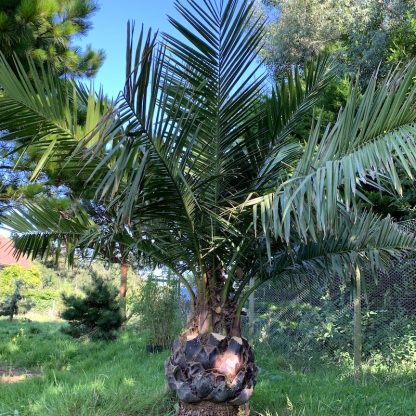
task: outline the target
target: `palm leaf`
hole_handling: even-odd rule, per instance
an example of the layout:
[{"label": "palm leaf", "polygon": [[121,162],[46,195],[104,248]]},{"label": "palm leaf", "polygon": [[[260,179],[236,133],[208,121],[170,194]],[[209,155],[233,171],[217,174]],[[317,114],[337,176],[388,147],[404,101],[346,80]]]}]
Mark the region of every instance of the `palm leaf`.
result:
[{"label": "palm leaf", "polygon": [[24,206],[15,208],[11,211],[1,220],[3,224],[15,231],[12,237],[17,256],[29,256],[33,258],[46,256],[51,253],[60,251],[61,246],[64,245],[67,257],[70,263],[73,262],[75,250],[80,247],[88,247],[89,243],[96,232],[99,229],[92,219],[82,207],[78,205],[73,207],[73,211],[65,211],[57,210],[53,204],[43,201],[42,205],[32,202],[26,202]]},{"label": "palm leaf", "polygon": [[283,282],[301,282],[304,275],[324,276],[329,279],[332,274],[349,278],[357,266],[362,270],[370,268],[373,273],[378,270],[382,270],[391,265],[394,260],[402,260],[407,253],[416,251],[416,239],[414,235],[405,232],[389,218],[385,218],[371,212],[362,212],[358,218],[345,212],[340,217],[342,231],[336,235],[319,235],[316,242],[303,243],[295,240],[290,242],[290,251],[285,248],[274,251],[268,266],[259,268],[252,274],[256,282],[250,289],[243,292],[242,290],[237,291],[237,295],[244,293],[239,301],[240,309],[244,306],[250,294],[265,282],[272,279],[278,279]]},{"label": "palm leaf", "polygon": [[[100,120],[102,126],[103,115],[108,111],[109,104],[101,92],[97,95],[93,89],[89,90],[84,86],[77,86],[74,82],[67,80],[61,80],[49,67],[39,71],[29,58],[29,64],[31,76],[27,75],[21,62],[16,58],[17,74],[12,68],[4,57],[0,54],[0,82],[4,93],[0,95],[0,130],[2,130],[2,140],[16,142],[15,152],[20,152],[29,148],[42,154],[32,174],[32,179],[35,179],[48,162],[61,162],[73,152],[81,138],[94,132],[93,136],[94,140],[98,139],[99,133],[96,129]],[[85,119],[85,123],[81,124],[79,119]]]},{"label": "palm leaf", "polygon": [[397,191],[401,191],[398,169],[403,170],[409,178],[413,178],[416,152],[416,135],[414,103],[416,87],[413,81],[416,74],[416,65],[412,62],[402,69],[397,69],[376,87],[376,74],[365,93],[360,97],[357,85],[353,88],[345,109],[341,110],[337,121],[333,127],[328,126],[321,138],[320,131],[320,122],[313,128],[303,154],[289,177],[283,177],[275,192],[252,199],[249,204],[259,205],[264,212],[262,223],[265,230],[269,230],[277,237],[283,237],[287,242],[293,226],[304,239],[313,238],[321,231],[338,229],[337,222],[339,206],[351,208],[364,185],[382,188],[386,180],[393,183]]}]

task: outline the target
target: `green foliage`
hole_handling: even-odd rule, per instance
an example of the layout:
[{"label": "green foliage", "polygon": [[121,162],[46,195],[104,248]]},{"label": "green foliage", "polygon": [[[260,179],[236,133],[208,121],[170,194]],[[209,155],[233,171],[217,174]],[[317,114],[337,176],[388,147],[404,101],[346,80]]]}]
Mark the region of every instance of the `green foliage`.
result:
[{"label": "green foliage", "polygon": [[[0,80],[7,93],[1,108],[13,107],[16,111],[0,111],[0,127],[10,132],[5,139],[36,148],[44,155],[34,173],[34,178],[46,161],[72,154],[63,170],[69,174],[89,172],[85,197],[109,217],[107,221],[82,215],[82,209],[55,212],[46,205],[27,204],[3,221],[20,233],[15,240],[21,252],[41,254],[58,239],[79,248],[85,241],[95,247],[107,247],[125,237],[127,248],[143,255],[142,259],[174,269],[193,297],[197,297],[185,276],[192,274],[198,294],[204,293],[205,278],[211,267],[222,264],[228,279],[217,296],[244,305],[244,287],[252,276],[260,286],[268,278],[294,273],[306,264],[317,269],[324,264],[345,267],[346,259],[380,264],[401,249],[414,249],[414,238],[399,233],[389,221],[370,214],[363,214],[357,201],[365,184],[379,185],[379,180],[390,180],[398,192],[401,184],[397,169],[409,177],[414,174],[415,137],[414,86],[415,67],[411,64],[397,69],[383,82],[373,77],[365,93],[356,85],[332,86],[333,74],[327,59],[318,59],[285,75],[285,80],[275,85],[271,97],[264,99],[265,76],[253,77],[248,64],[256,58],[262,35],[262,28],[252,24],[255,15],[252,2],[228,1],[229,7],[220,8],[215,0],[177,4],[185,23],[171,19],[179,36],[167,35],[160,39],[142,31],[135,47],[131,25],[128,32],[127,71],[128,81],[112,113],[104,113],[102,99],[90,91],[64,88],[51,70],[46,77],[36,76],[35,93],[43,98],[34,102],[29,80],[15,77],[5,61],[0,66]],[[76,126],[78,112],[70,96],[84,102],[91,111],[90,128],[79,132]],[[274,258],[273,274],[265,270],[259,250]],[[239,280],[234,273],[238,261],[253,275]],[[317,105],[327,87],[332,89],[330,102]],[[329,113],[345,100],[344,109],[336,116]],[[295,128],[304,117],[308,119],[297,136]],[[322,115],[314,125],[312,108]],[[159,47],[160,43],[167,46],[171,59]],[[196,17],[189,13],[185,4],[191,4]],[[206,17],[211,15],[212,25],[205,26]],[[52,97],[45,97],[44,91],[56,91]],[[258,232],[257,219],[261,220],[262,233]],[[337,120],[326,127],[328,119]],[[305,136],[307,121],[311,127]],[[51,140],[50,131],[58,132]]]},{"label": "green foliage", "polygon": [[391,65],[408,60],[416,56],[415,41],[416,4],[412,1],[404,0],[368,0],[364,1],[352,0],[264,0],[262,9],[269,16],[265,46],[262,53],[273,72],[280,77],[290,65],[303,65],[307,60],[323,51],[330,51],[337,57],[343,72],[351,75],[361,71],[363,85],[368,82],[372,74],[382,62],[381,73],[386,74]]},{"label": "green foliage", "polygon": [[83,52],[72,43],[77,36],[85,36],[91,26],[90,20],[92,15],[96,10],[97,6],[94,0],[22,0],[8,1],[2,0],[0,4],[0,50],[12,64],[14,53],[25,62],[27,54],[39,65],[47,63],[56,69],[61,74],[68,73],[78,76],[94,76],[102,64],[104,57],[103,51],[96,51],[89,47]]},{"label": "green foliage", "polygon": [[[324,363],[336,363],[348,370],[352,370],[353,332],[353,312],[350,301],[350,294],[344,289],[338,299],[332,299],[327,293],[320,299],[313,300],[309,303],[280,305],[271,305],[269,311],[258,317],[258,325],[264,328],[260,331],[259,347],[267,346],[291,358],[293,364],[297,361],[303,365],[318,366]],[[365,371],[371,372],[400,373],[407,371],[411,372],[416,369],[416,319],[414,315],[414,310],[407,312],[394,296],[401,297],[399,290],[397,294],[384,292],[385,306],[377,308],[363,300],[362,326],[364,335],[362,356],[365,364]],[[376,295],[373,290],[367,297],[375,299]],[[401,299],[404,304],[406,299]],[[272,333],[272,337],[267,336]]]},{"label": "green foliage", "polygon": [[11,321],[18,312],[18,305],[21,299],[22,299],[21,292],[22,282],[20,281],[16,281],[15,284],[15,289],[13,294],[7,299],[6,300],[3,305],[0,305],[0,316],[8,316]]},{"label": "green foliage", "polygon": [[[297,276],[300,268],[315,271],[331,266],[342,273],[348,266],[365,263],[379,267],[403,250],[416,249],[414,236],[404,234],[389,220],[363,211],[358,200],[368,183],[380,188],[388,180],[399,193],[402,173],[412,178],[415,174],[416,136],[414,101],[416,94],[414,62],[396,69],[384,81],[372,76],[365,92],[357,85],[351,85],[346,100],[341,87],[331,98],[332,109],[345,99],[345,106],[328,126],[324,109],[315,124],[312,118],[308,136],[293,134],[297,123],[314,108],[334,75],[326,59],[319,59],[286,74],[268,99],[264,100],[265,76],[253,76],[250,67],[262,42],[262,28],[251,23],[255,17],[252,1],[226,1],[208,0],[204,2],[176,2],[184,23],[170,19],[179,36],[168,34],[161,38],[141,32],[137,44],[129,25],[127,55],[127,83],[112,113],[103,112],[103,98],[74,84],[74,89],[63,85],[52,70],[42,77],[33,67],[34,87],[24,74],[17,78],[3,59],[0,65],[0,80],[6,92],[0,107],[0,128],[7,130],[5,139],[36,148],[44,155],[33,174],[35,178],[46,161],[71,155],[63,170],[70,174],[88,171],[86,195],[105,214],[110,213],[108,222],[97,224],[83,210],[56,212],[45,205],[28,204],[3,220],[18,232],[16,242],[21,252],[43,254],[57,239],[78,248],[83,240],[102,247],[127,236],[129,250],[134,250],[149,262],[161,264],[174,270],[191,294],[192,300],[202,295],[201,302],[237,305],[237,315],[250,294],[245,285],[254,279],[253,291],[268,279]],[[76,100],[85,102],[91,111],[90,128],[79,133]],[[196,291],[185,278],[191,274]],[[265,268],[267,254],[270,266]]]},{"label": "green foliage", "polygon": [[92,285],[85,289],[85,297],[67,296],[63,295],[63,300],[66,308],[62,314],[62,318],[68,321],[69,327],[63,330],[75,338],[83,336],[87,336],[94,340],[101,339],[108,340],[116,338],[117,332],[120,328],[123,322],[117,290],[102,279],[96,275],[92,275]]},{"label": "green foliage", "polygon": [[352,18],[352,11],[350,7],[351,0],[334,1],[330,0],[264,0],[258,3],[258,12],[268,14],[268,21],[266,29],[265,43],[262,50],[262,54],[273,73],[280,77],[293,65],[301,65],[316,56],[330,45],[336,42],[345,31],[348,24]]},{"label": "green foliage", "polygon": [[375,191],[369,191],[365,193],[369,201],[368,205],[370,209],[370,203],[372,209],[384,216],[390,215],[397,221],[402,221],[416,218],[416,184],[412,181],[405,181],[403,185],[403,194],[399,196],[392,194],[385,194]]},{"label": "green foliage", "polygon": [[[42,263],[36,263],[31,269],[24,269],[19,266],[11,266],[4,269],[0,274],[0,302],[5,301],[10,298],[14,290],[15,282],[21,282],[22,286],[20,291],[22,298],[19,304],[19,312],[24,314],[30,311],[39,312],[46,312],[55,314],[59,314],[62,309],[62,293],[72,293],[75,291],[74,282],[70,279],[61,278],[53,269],[45,267]],[[74,270],[73,277],[77,278]]]},{"label": "green foliage", "polygon": [[177,282],[167,283],[159,283],[153,278],[148,278],[143,285],[137,297],[134,301],[133,310],[139,317],[139,328],[145,332],[148,343],[155,346],[162,347],[168,347],[177,335],[180,329],[179,310],[179,297],[178,293]]},{"label": "green foliage", "polygon": [[30,311],[34,312],[45,313],[51,314],[57,316],[62,312],[63,306],[62,297],[62,293],[70,293],[74,292],[74,288],[63,285],[67,288],[60,289],[56,288],[50,289],[46,288],[42,288],[38,290],[27,290],[24,298],[21,303],[20,312],[25,313]]},{"label": "green foliage", "polygon": [[416,336],[412,329],[415,325],[415,320],[411,321],[408,321],[408,328],[409,334],[402,336],[392,336],[391,333],[384,335],[390,335],[384,340],[384,348],[373,351],[368,359],[366,367],[370,373],[384,373],[387,375],[390,373],[414,374],[416,370]]},{"label": "green foliage", "polygon": [[310,133],[311,125],[311,119],[316,123],[320,120],[322,134],[327,125],[335,123],[339,111],[341,107],[345,106],[346,101],[350,90],[350,83],[348,78],[335,77],[330,80],[319,97],[314,107],[309,110],[296,124],[293,129],[292,135],[301,140],[306,140]]},{"label": "green foliage", "polygon": [[392,35],[390,41],[390,53],[387,60],[393,64],[405,61],[414,56],[416,56],[416,16],[408,11],[402,18],[402,21],[397,26],[396,31]]},{"label": "green foliage", "polygon": [[24,297],[29,289],[41,288],[42,282],[39,266],[33,266],[30,268],[25,268],[21,266],[17,265],[13,265],[4,268],[0,273],[0,297],[8,296],[13,293],[15,287],[15,283],[19,281],[22,283],[22,294]]},{"label": "green foliage", "polygon": [[[25,275],[29,274],[31,284],[23,287],[21,291],[22,299],[19,304],[19,313],[24,314],[28,312],[47,314],[55,316],[59,316],[64,308],[62,294],[71,295],[81,295],[80,288],[84,287],[91,283],[91,274],[97,274],[101,276],[106,280],[113,282],[116,286],[119,282],[119,265],[111,265],[99,260],[92,261],[88,260],[75,259],[73,266],[69,267],[62,258],[57,260],[52,257],[48,257],[44,262],[35,261],[33,269],[26,270],[21,274],[17,273],[20,269],[13,266],[6,274],[5,280],[0,270],[0,304],[10,298],[14,290],[14,284],[13,282]],[[134,297],[140,292],[141,281],[133,269],[129,271],[129,287],[128,293],[129,310],[133,310]],[[13,275],[10,270],[14,270]],[[32,285],[35,281],[36,285]]]},{"label": "green foliage", "polygon": [[[77,43],[78,39],[86,35],[91,27],[91,18],[98,6],[96,0],[2,0],[0,4],[0,50],[4,59],[11,67],[17,76],[27,76],[32,87],[36,82],[35,72],[51,67],[64,83],[68,83],[66,75],[73,77],[93,77],[101,66],[105,57],[103,50],[94,50],[88,45],[84,51]],[[60,198],[64,192],[69,192],[61,185],[70,183],[73,190],[84,181],[80,178],[59,175],[61,160],[48,163],[41,174],[38,183],[28,183],[30,175],[42,155],[29,148],[17,150],[18,155],[10,155],[11,146],[7,145],[0,153],[3,157],[0,172],[0,211],[6,210],[18,200],[32,199],[46,197],[49,201],[55,197]],[[81,113],[85,113],[85,105],[80,101],[76,101],[80,106]],[[15,169],[17,159],[21,160],[23,166]],[[85,114],[78,117],[85,123]],[[20,64],[16,63],[15,58],[20,59]],[[2,137],[6,131],[2,131]]]}]

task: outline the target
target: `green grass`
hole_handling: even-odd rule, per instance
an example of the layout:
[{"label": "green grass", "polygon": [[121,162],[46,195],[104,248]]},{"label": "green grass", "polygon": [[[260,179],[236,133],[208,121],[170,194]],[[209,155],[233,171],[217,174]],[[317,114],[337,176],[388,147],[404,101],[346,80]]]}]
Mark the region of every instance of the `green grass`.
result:
[{"label": "green grass", "polygon": [[[12,323],[0,319],[0,367],[13,367],[41,373],[40,377],[30,378],[22,382],[13,384],[0,383],[0,416],[79,416],[83,415],[106,416],[173,415],[175,411],[173,398],[166,392],[162,366],[168,353],[153,355],[146,353],[143,341],[132,331],[127,331],[114,343],[94,343],[86,341],[75,341],[59,332],[60,322],[35,322],[17,321]],[[295,415],[314,416],[318,415],[357,416],[373,415],[388,416],[414,416],[416,412],[416,374],[408,374],[404,377],[388,379],[371,375],[361,384],[354,383],[351,378],[335,368],[327,367],[304,372],[292,369],[289,364],[269,351],[261,353],[257,351],[257,360],[261,369],[258,383],[252,401],[253,414],[278,416]]]},{"label": "green grass", "polygon": [[312,370],[296,371],[289,368],[287,363],[270,355],[260,354],[257,361],[262,370],[253,400],[253,407],[259,412],[265,415],[281,416],[286,415],[312,416],[319,415],[328,416],[332,415],[345,416],[414,416],[416,412],[416,374],[408,375],[404,378],[399,376],[395,377],[389,377],[385,374],[381,374],[364,377],[364,381],[357,384],[350,374],[343,373],[340,369],[333,367],[323,367]]}]

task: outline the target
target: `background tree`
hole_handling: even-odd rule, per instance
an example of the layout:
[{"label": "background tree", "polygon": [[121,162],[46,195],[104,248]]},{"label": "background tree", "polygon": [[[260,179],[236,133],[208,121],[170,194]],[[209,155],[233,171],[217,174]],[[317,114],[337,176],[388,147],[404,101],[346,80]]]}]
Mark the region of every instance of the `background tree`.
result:
[{"label": "background tree", "polygon": [[26,56],[31,56],[37,65],[47,63],[53,67],[60,74],[66,74],[91,77],[95,75],[104,60],[104,52],[95,50],[89,46],[85,52],[74,44],[74,39],[78,36],[85,36],[91,27],[90,18],[97,9],[96,1],[89,0],[1,0],[0,5],[0,50],[9,62],[13,65],[13,58],[16,54],[22,62],[26,62]]},{"label": "background tree", "polygon": [[349,0],[342,0],[338,2],[330,0],[323,1],[315,0],[265,0],[257,3],[258,13],[265,13],[267,17],[265,43],[262,52],[268,66],[275,75],[284,74],[294,65],[302,66],[307,61],[317,56],[330,45],[334,45],[340,38],[353,18]]},{"label": "background tree", "polygon": [[8,316],[11,322],[16,314],[17,315],[19,308],[18,304],[22,297],[21,292],[21,288],[22,284],[21,281],[14,281],[14,292],[5,301],[0,307],[0,316]]},{"label": "background tree", "polygon": [[[26,57],[32,58],[33,64],[38,70],[47,64],[51,66],[58,75],[64,75],[80,77],[91,77],[95,75],[103,62],[104,54],[102,50],[97,51],[88,46],[87,51],[82,51],[76,44],[76,39],[86,35],[91,27],[90,19],[97,8],[97,2],[90,0],[1,0],[0,5],[0,51],[15,71],[22,71],[29,74],[31,70]],[[27,148],[21,164],[16,168],[16,161],[22,153],[11,155],[14,144],[1,141],[2,133],[0,137],[0,216],[15,200],[32,199],[37,196],[51,198],[61,195],[64,190],[62,185],[69,186],[76,192],[76,183],[69,176],[65,178],[59,174],[60,168],[57,162],[49,164],[43,168],[42,172],[37,173],[37,183],[30,183],[30,178],[36,163],[43,156]],[[15,65],[14,60],[15,55],[20,59],[20,69]],[[57,202],[58,210],[62,202]]]},{"label": "background tree", "polygon": [[365,85],[382,62],[381,70],[384,75],[392,66],[415,56],[416,16],[416,6],[413,1],[403,0],[368,0],[364,1],[348,0],[335,1],[331,0],[320,1],[316,0],[263,0],[258,6],[259,11],[265,12],[268,17],[266,29],[266,40],[262,53],[273,74],[280,76],[293,65],[302,65],[309,59],[324,51],[335,53],[342,66],[341,71],[350,75],[360,72],[362,81]]},{"label": "background tree", "polygon": [[[344,106],[348,92],[349,79],[360,73],[360,82],[363,87],[369,82],[373,73],[378,70],[381,77],[385,76],[389,70],[400,62],[404,62],[416,56],[415,42],[416,36],[416,5],[414,1],[402,0],[389,1],[369,0],[364,1],[348,0],[335,1],[295,0],[264,0],[256,4],[258,12],[267,14],[266,35],[262,54],[273,77],[284,77],[287,70],[293,66],[301,69],[310,58],[317,56],[324,51],[329,52],[337,62],[338,76],[327,88],[326,92],[318,104],[320,108],[315,110],[315,118],[322,116],[323,126],[334,122],[340,108]],[[384,215],[389,214],[398,220],[413,218],[416,204],[413,179],[404,182],[403,195],[375,192],[369,188],[365,191],[373,209]],[[305,136],[309,127],[309,118],[307,117],[297,126],[296,133]]]},{"label": "background tree", "polygon": [[25,268],[21,266],[17,265],[5,267],[0,273],[0,297],[9,296],[14,292],[16,282],[20,282],[20,287],[23,296],[25,290],[33,288],[40,287],[42,282],[39,268],[37,266],[33,266],[29,268]]},{"label": "background tree", "polygon": [[[98,201],[108,210],[114,209],[116,221],[108,232],[116,234],[123,230],[131,237],[136,251],[172,270],[189,291],[194,308],[187,330],[174,342],[172,355],[165,366],[170,388],[179,395],[181,415],[237,414],[238,406],[249,399],[257,380],[253,354],[248,342],[241,337],[240,316],[249,295],[269,279],[296,275],[305,270],[318,272],[331,268],[341,275],[370,263],[375,269],[404,250],[416,250],[415,238],[401,232],[390,220],[361,209],[362,187],[389,188],[400,193],[402,173],[412,178],[415,173],[416,139],[414,103],[416,67],[413,62],[394,71],[384,81],[372,76],[364,93],[356,83],[351,84],[345,106],[339,113],[334,124],[323,127],[321,117],[312,125],[307,137],[292,135],[293,129],[317,102],[320,95],[333,77],[326,60],[318,60],[286,75],[285,81],[276,84],[270,97],[265,97],[265,76],[254,76],[258,69],[251,66],[262,40],[262,26],[254,24],[254,2],[230,0],[225,2],[210,0],[200,4],[190,0],[176,5],[185,23],[170,19],[180,36],[166,34],[159,43],[154,35],[141,33],[137,42],[129,30],[127,58],[127,83],[114,108],[97,122],[81,142],[73,137],[73,108],[68,108],[67,93],[50,73],[48,89],[41,79],[35,91],[15,76],[5,62],[0,63],[0,80],[15,111],[11,114],[0,105],[0,126],[17,132],[11,139],[43,149],[46,159],[55,155],[71,154],[69,170],[74,173],[80,165],[82,175],[89,169],[88,183]],[[69,222],[58,220],[44,208],[38,213],[27,205],[4,221],[18,232],[15,239],[19,252],[42,255],[50,242],[62,239],[90,220],[79,206]],[[52,123],[56,140],[45,148]],[[33,103],[33,95],[43,98]]]},{"label": "background tree", "polygon": [[[3,211],[8,210],[25,200],[30,201],[32,209],[41,212],[43,206],[54,212],[56,221],[64,223],[68,219],[69,229],[74,234],[71,223],[75,211],[74,206],[81,205],[83,212],[88,210],[89,222],[82,224],[87,234],[82,251],[90,250],[94,257],[98,256],[110,262],[119,264],[121,277],[120,288],[120,297],[125,300],[127,288],[128,258],[130,253],[126,244],[131,238],[122,227],[114,234],[115,227],[111,225],[114,220],[111,215],[114,210],[103,210],[99,201],[91,202],[94,192],[93,188],[89,192],[85,187],[85,182],[91,173],[90,169],[85,170],[83,175],[74,175],[74,169],[78,172],[76,160],[68,161],[68,157],[84,137],[92,132],[96,125],[110,109],[111,104],[101,91],[89,91],[83,84],[57,78],[42,78],[41,71],[37,69],[34,60],[29,58],[30,74],[26,74],[22,66],[18,63],[22,70],[11,79],[2,78],[4,85],[11,81],[16,88],[21,78],[34,87],[47,84],[52,88],[61,91],[63,100],[72,95],[70,102],[70,111],[64,120],[58,118],[50,124],[52,114],[57,115],[56,109],[49,108],[47,101],[44,102],[46,112],[38,118],[37,123],[42,120],[48,124],[50,133],[41,146],[34,146],[32,139],[24,138],[25,133],[21,129],[15,130],[11,123],[3,133],[4,148],[10,155],[3,163]],[[33,109],[37,98],[29,91],[26,97],[14,95],[13,90],[5,87],[6,93],[0,100],[12,112],[17,99],[22,106],[30,105]],[[67,230],[59,236],[65,236],[62,242],[67,251],[69,264],[73,263],[74,253]],[[70,149],[57,148],[57,137],[67,136]],[[8,71],[13,71],[13,66],[4,59]],[[92,247],[91,233],[98,239]],[[15,169],[19,171],[17,175],[9,174]],[[51,243],[47,254],[53,253]],[[80,242],[79,235],[75,233],[77,237],[76,241]],[[110,239],[108,232],[109,228],[112,232]],[[60,106],[67,105],[62,100]],[[15,166],[17,159],[19,164]]]}]

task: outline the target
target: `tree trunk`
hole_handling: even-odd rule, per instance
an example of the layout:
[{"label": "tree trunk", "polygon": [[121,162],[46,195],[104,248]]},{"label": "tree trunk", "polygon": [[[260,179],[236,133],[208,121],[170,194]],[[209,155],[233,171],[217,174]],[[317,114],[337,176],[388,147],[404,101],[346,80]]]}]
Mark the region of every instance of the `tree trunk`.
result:
[{"label": "tree trunk", "polygon": [[194,318],[191,328],[176,339],[172,348],[172,354],[165,364],[165,371],[169,388],[176,393],[181,403],[181,409],[178,415],[237,415],[239,407],[247,403],[253,391],[256,381],[257,369],[254,362],[254,354],[247,340],[241,337],[233,336],[232,333],[238,332],[235,325],[230,330],[230,335],[226,336],[216,332],[202,333],[195,331],[195,322],[201,322],[205,328],[205,314],[203,319]]},{"label": "tree trunk", "polygon": [[354,325],[353,334],[354,338],[353,342],[354,356],[354,377],[357,382],[361,379],[362,367],[362,327],[361,294],[361,276],[359,268],[357,266],[356,272],[353,291],[354,295],[353,297],[354,311]]},{"label": "tree trunk", "polygon": [[[247,403],[252,394],[256,381],[257,368],[254,362],[254,355],[248,341],[241,337],[240,320],[236,314],[237,306],[233,299],[222,300],[222,296],[225,280],[223,266],[214,269],[207,267],[206,286],[204,293],[197,297],[194,310],[194,315],[190,322],[186,331],[175,340],[172,349],[172,354],[165,364],[165,371],[168,383],[170,389],[175,392],[180,402],[180,408],[179,415],[212,416],[233,415],[239,415],[239,407]],[[241,414],[249,414],[248,411]]]},{"label": "tree trunk", "polygon": [[127,287],[128,264],[124,261],[121,262],[120,271],[120,283],[119,292],[120,298],[124,298],[126,297]]},{"label": "tree trunk", "polygon": [[239,406],[233,406],[229,404],[225,403],[215,403],[207,401],[205,401],[195,404],[191,404],[180,402],[178,416],[235,416],[244,415],[244,413],[239,413]]},{"label": "tree trunk", "polygon": [[124,319],[126,318],[127,314],[127,305],[126,301],[127,285],[128,265],[126,261],[122,259],[120,267],[120,283],[119,292],[121,307],[122,315]]}]

